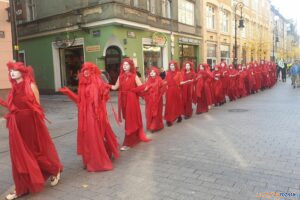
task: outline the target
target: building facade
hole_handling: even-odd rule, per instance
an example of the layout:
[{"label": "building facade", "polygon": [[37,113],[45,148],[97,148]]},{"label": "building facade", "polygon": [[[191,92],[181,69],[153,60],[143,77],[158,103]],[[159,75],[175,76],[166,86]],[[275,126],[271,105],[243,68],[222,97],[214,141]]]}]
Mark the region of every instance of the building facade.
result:
[{"label": "building facade", "polygon": [[[11,29],[10,24],[8,20],[8,15],[6,10],[9,6],[8,0],[0,0],[0,56],[0,98],[6,99],[7,94],[10,87],[10,84],[8,80],[8,73],[7,69],[6,64],[9,60],[12,60],[12,46]],[[0,105],[0,116],[3,114],[4,110],[3,110]]]},{"label": "building facade", "polygon": [[63,86],[76,87],[77,83],[76,74],[83,62],[88,61],[96,63],[102,70],[106,70],[110,76],[112,84],[116,81],[119,73],[119,65],[123,57],[132,57],[143,78],[150,66],[156,66],[167,69],[168,63],[172,58],[181,62],[185,60],[193,60],[196,65],[201,59],[202,42],[200,16],[200,5],[201,1],[191,0],[116,0],[112,1],[106,0],[101,1],[95,0],[84,1],[80,0],[49,1],[45,0],[16,0],[16,5],[18,24],[18,29],[20,49],[19,53],[26,63],[34,67],[37,81],[42,93],[53,93]]},{"label": "building facade", "polygon": [[202,28],[203,42],[202,44],[203,48],[203,61],[213,65],[220,63],[222,61],[229,63],[233,63],[235,42],[235,5],[239,2],[243,3],[242,16],[240,6],[236,11],[237,19],[237,27],[241,16],[244,23],[244,28],[237,30],[237,51],[238,63],[246,63],[254,60],[265,59],[269,59],[270,57],[271,40],[270,39],[271,35],[270,30],[270,0],[245,0],[241,1],[229,0],[203,0],[202,8],[203,30]]}]

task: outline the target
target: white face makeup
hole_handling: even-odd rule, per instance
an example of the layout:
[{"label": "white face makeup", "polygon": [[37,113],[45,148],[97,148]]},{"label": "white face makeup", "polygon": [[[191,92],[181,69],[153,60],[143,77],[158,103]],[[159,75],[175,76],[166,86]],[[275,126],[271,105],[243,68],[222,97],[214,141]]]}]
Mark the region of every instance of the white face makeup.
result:
[{"label": "white face makeup", "polygon": [[22,78],[22,73],[20,71],[16,70],[12,70],[14,69],[10,70],[10,73],[11,79],[16,80]]},{"label": "white face makeup", "polygon": [[204,69],[203,65],[200,65],[200,70],[204,70]]},{"label": "white face makeup", "polygon": [[89,77],[90,75],[90,71],[88,70],[84,70],[84,72],[83,73],[85,77]]},{"label": "white face makeup", "polygon": [[153,78],[156,76],[156,72],[153,70],[150,72],[150,76]]},{"label": "white face makeup", "polygon": [[127,72],[130,70],[130,66],[128,62],[124,62],[123,65],[123,69],[126,73]]},{"label": "white face makeup", "polygon": [[220,65],[223,67],[226,65],[223,63]]},{"label": "white face makeup", "polygon": [[170,67],[171,71],[175,71],[175,66],[172,62],[172,64],[170,64]]},{"label": "white face makeup", "polygon": [[191,68],[190,64],[188,62],[185,66],[186,70],[188,70],[188,72]]}]

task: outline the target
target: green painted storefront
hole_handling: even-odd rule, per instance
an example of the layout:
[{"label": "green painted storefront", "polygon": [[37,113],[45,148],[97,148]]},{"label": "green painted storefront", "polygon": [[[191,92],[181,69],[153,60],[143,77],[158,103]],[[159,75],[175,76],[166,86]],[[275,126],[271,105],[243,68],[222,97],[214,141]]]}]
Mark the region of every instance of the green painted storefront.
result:
[{"label": "green painted storefront", "polygon": [[[74,45],[82,46],[84,61],[89,61],[97,64],[103,71],[107,62],[106,57],[107,49],[113,46],[119,48],[121,58],[126,57],[130,57],[134,59],[137,64],[138,68],[143,77],[144,71],[144,56],[145,44],[149,49],[151,45],[156,49],[152,39],[154,32],[145,30],[129,28],[116,25],[111,25],[109,26],[104,26],[91,28],[87,31],[79,31],[67,32],[43,36],[38,36],[28,39],[24,39],[20,41],[20,52],[25,53],[25,61],[27,65],[31,65],[35,68],[36,81],[42,93],[47,94],[53,93],[63,86],[60,69],[61,65],[61,53],[63,48],[57,47],[55,42],[59,36],[67,37],[70,34],[76,38]],[[167,68],[167,64],[171,57],[171,49],[170,34],[164,34],[167,43],[161,47],[161,67]],[[174,38],[174,52],[173,59],[178,61],[181,56],[182,47],[187,44],[193,42],[193,40],[190,41],[182,39],[182,37],[176,36]],[[193,46],[196,62],[199,63],[201,59],[200,56],[201,53],[200,42],[194,42]]]}]

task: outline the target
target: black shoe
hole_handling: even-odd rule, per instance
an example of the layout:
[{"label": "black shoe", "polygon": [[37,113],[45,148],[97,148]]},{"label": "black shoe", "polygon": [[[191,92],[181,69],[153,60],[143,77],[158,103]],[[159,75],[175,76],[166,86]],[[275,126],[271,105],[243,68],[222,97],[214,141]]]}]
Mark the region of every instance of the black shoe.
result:
[{"label": "black shoe", "polygon": [[180,117],[182,116],[178,117],[177,122],[178,123],[180,123],[182,121],[182,117]]},{"label": "black shoe", "polygon": [[167,126],[169,127],[172,126],[172,122],[167,122]]}]

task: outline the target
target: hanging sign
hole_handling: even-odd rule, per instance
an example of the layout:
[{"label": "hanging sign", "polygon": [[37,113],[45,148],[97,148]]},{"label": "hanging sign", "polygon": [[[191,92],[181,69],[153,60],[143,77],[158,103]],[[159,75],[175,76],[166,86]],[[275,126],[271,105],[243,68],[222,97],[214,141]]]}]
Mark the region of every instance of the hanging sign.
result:
[{"label": "hanging sign", "polygon": [[165,46],[167,42],[167,36],[164,34],[159,32],[155,32],[154,34],[153,32],[152,39],[153,44],[157,45],[158,46]]}]

